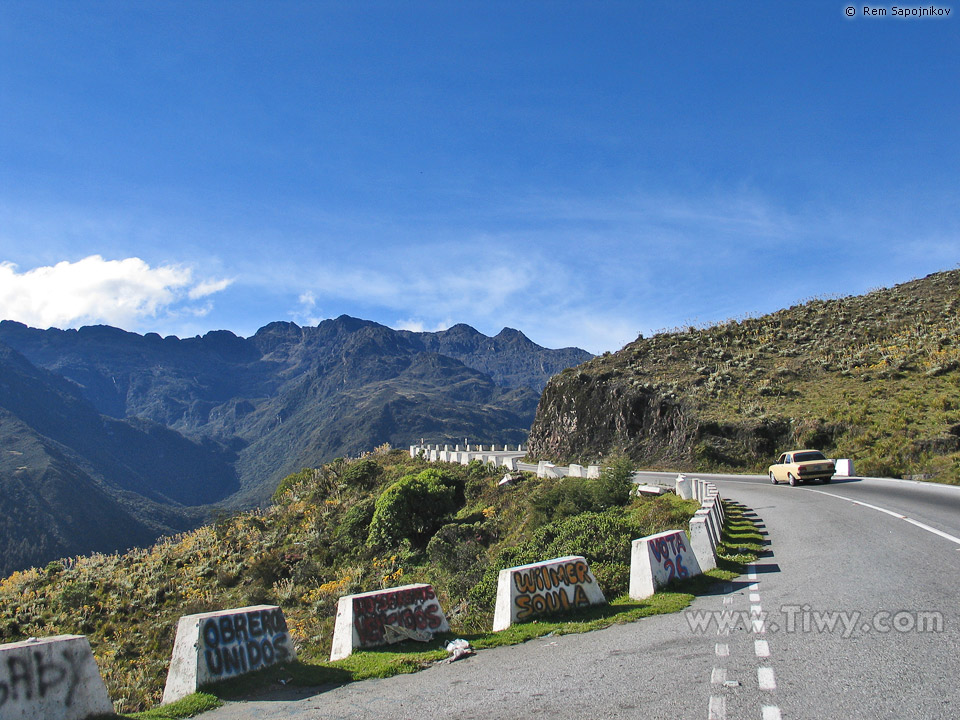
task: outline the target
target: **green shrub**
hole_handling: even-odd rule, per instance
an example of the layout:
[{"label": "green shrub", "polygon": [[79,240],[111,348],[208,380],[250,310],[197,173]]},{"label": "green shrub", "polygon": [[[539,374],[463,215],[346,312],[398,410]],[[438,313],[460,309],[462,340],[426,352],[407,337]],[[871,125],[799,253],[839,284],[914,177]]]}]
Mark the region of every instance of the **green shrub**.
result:
[{"label": "green shrub", "polygon": [[449,594],[454,597],[464,597],[482,577],[486,562],[485,556],[490,539],[490,535],[482,522],[468,524],[458,523],[447,524],[440,528],[427,544],[426,555],[436,575],[437,571],[447,575],[445,585]]},{"label": "green shrub", "polygon": [[457,509],[458,489],[456,481],[438,470],[430,468],[415,475],[407,475],[389,487],[377,498],[367,541],[370,546],[395,547],[407,539],[414,547],[423,548],[430,538]]},{"label": "green shrub", "polygon": [[316,471],[310,468],[305,468],[300,471],[289,475],[281,480],[273,494],[271,500],[275,504],[280,503],[285,495],[294,488],[310,479],[315,475]]},{"label": "green shrub", "polygon": [[365,489],[370,489],[374,487],[382,472],[380,465],[372,459],[366,458],[351,463],[343,473],[342,478],[343,483],[350,487]]},{"label": "green shrub", "polygon": [[601,472],[599,477],[591,483],[591,491],[593,495],[595,509],[603,509],[623,505],[629,501],[631,491],[633,487],[632,479],[634,466],[629,457],[623,454],[619,454],[610,458],[608,463]]},{"label": "green shrub", "polygon": [[531,499],[531,526],[536,527],[563,518],[573,516],[593,508],[594,499],[587,482],[581,478],[564,478],[542,486]]},{"label": "green shrub", "polygon": [[577,515],[583,512],[596,512],[628,504],[632,485],[633,463],[626,455],[617,455],[612,457],[609,464],[601,472],[600,477],[587,479],[571,477],[564,478],[544,486],[531,501],[533,513],[532,526],[536,527],[556,520]]},{"label": "green shrub", "polygon": [[571,555],[579,555],[586,558],[607,598],[611,599],[628,591],[631,541],[647,534],[631,513],[619,507],[602,512],[585,512],[572,517],[561,518],[537,529],[528,540],[508,549],[501,551],[470,594],[471,600],[485,608],[492,607],[496,594],[496,579],[500,569]]},{"label": "green shrub", "polygon": [[375,505],[375,499],[368,497],[359,501],[346,512],[337,530],[338,539],[349,544],[362,545],[368,536],[370,525],[374,515]]}]

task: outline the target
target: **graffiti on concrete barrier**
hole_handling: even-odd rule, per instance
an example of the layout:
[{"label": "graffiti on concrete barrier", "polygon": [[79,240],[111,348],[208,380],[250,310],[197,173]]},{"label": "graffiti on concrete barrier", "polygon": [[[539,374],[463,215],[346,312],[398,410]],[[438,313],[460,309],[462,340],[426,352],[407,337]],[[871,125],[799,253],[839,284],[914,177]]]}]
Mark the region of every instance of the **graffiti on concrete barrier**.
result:
[{"label": "graffiti on concrete barrier", "polygon": [[9,654],[0,665],[0,708],[43,699],[55,692],[65,691],[64,704],[68,707],[72,705],[77,687],[81,682],[81,672],[83,656],[72,649],[64,649],[59,654],[61,658],[52,658],[50,653],[34,650],[28,653]]},{"label": "graffiti on concrete barrier", "polygon": [[390,625],[403,627],[412,630],[436,631],[444,623],[444,617],[432,586],[425,585],[378,593],[365,594],[353,598],[353,609],[354,625],[358,634],[361,648],[385,643],[385,627]]},{"label": "graffiti on concrete barrier", "polygon": [[513,578],[517,591],[514,600],[517,611],[514,619],[521,621],[535,615],[571,609],[591,605],[583,584],[594,582],[590,575],[587,564],[582,560],[573,560],[562,564],[540,566],[513,572]]},{"label": "graffiti on concrete barrier", "polygon": [[653,558],[660,564],[667,574],[665,582],[668,583],[675,579],[684,579],[690,576],[689,570],[685,567],[683,553],[688,552],[682,532],[677,532],[671,535],[662,536],[650,541],[650,546]]},{"label": "graffiti on concrete barrier", "polygon": [[202,635],[205,647],[204,655],[207,668],[211,674],[218,677],[244,673],[290,659],[286,621],[282,611],[279,607],[211,617],[202,624]]}]

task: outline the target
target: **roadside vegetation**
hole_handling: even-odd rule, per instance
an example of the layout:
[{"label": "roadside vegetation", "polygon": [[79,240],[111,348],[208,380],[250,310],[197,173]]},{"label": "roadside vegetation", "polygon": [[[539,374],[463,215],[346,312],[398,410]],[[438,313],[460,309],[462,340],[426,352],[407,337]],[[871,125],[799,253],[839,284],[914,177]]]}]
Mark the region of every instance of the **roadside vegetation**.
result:
[{"label": "roadside vegetation", "polygon": [[[577,385],[595,384],[618,389],[610,396],[632,398],[631,391],[650,391],[676,408],[676,414],[697,430],[680,446],[664,451],[665,439],[649,436],[609,438],[643,466],[665,465],[698,471],[726,470],[763,472],[779,452],[797,447],[822,448],[830,457],[853,458],[859,475],[916,477],[960,484],[960,269],[853,297],[813,300],[763,317],[735,319],[714,326],[677,328],[634,341],[621,350],[566,371],[554,379],[559,394],[576,394]],[[597,437],[594,427],[584,427],[583,437]],[[559,454],[578,455],[568,449]]]},{"label": "roadside vegetation", "polygon": [[[543,480],[528,476],[499,487],[502,471],[475,461],[469,465],[431,464],[385,446],[356,461],[339,460],[291,475],[280,484],[269,508],[220,517],[213,524],[122,554],[78,557],[15,573],[0,583],[0,642],[66,633],[87,635],[117,712],[150,720],[190,716],[217,703],[216,697],[199,694],[167,707],[159,707],[179,616],[264,603],[281,605],[297,647],[298,661],[217,688],[217,694],[245,691],[252,685],[274,682],[315,685],[411,672],[445,657],[443,639],[465,637],[475,649],[513,643],[550,633],[577,632],[684,608],[705,578],[639,603],[627,598],[631,539],[685,526],[698,505],[673,495],[634,497],[629,494],[630,463],[615,457],[599,479]],[[451,624],[452,634],[428,644],[408,643],[328,663],[338,597],[417,582],[432,583]],[[586,556],[610,604],[558,619],[547,618],[491,634],[497,573],[501,568],[569,554]],[[737,538],[727,567],[714,572],[712,579],[736,576],[751,546],[748,538]]]}]

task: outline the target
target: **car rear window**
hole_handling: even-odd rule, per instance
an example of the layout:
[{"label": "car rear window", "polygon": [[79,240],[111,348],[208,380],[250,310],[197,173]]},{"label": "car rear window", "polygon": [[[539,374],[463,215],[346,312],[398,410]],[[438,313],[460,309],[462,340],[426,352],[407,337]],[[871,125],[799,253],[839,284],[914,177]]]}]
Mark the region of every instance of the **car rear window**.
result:
[{"label": "car rear window", "polygon": [[820,451],[811,451],[807,452],[794,453],[794,462],[804,462],[826,460],[825,456]]}]

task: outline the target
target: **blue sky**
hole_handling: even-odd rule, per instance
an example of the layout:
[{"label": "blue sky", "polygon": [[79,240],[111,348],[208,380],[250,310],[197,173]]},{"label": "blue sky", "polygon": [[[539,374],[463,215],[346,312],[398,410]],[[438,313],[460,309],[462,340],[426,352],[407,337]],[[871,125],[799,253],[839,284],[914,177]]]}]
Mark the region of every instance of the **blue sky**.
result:
[{"label": "blue sky", "polygon": [[463,321],[490,335],[513,326],[544,346],[615,350],[642,332],[771,312],[814,296],[856,294],[958,266],[960,255],[960,19],[909,19],[845,17],[843,2],[603,2],[281,2],[58,2],[3,0],[0,12],[0,316],[41,327],[109,323],[135,331],[188,336],[226,328],[246,337],[274,319],[309,324],[345,313],[397,327],[436,330]]}]

